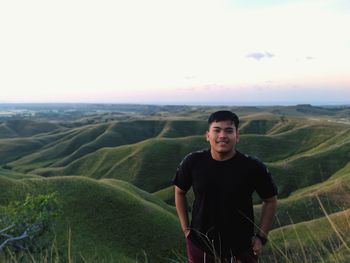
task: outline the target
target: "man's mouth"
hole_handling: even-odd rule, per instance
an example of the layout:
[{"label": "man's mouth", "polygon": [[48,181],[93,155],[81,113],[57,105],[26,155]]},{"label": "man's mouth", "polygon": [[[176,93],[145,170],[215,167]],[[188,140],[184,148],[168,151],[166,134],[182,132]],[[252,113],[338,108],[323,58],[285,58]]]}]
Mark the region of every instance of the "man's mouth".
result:
[{"label": "man's mouth", "polygon": [[222,143],[227,144],[229,143],[226,141],[217,141],[218,144]]}]

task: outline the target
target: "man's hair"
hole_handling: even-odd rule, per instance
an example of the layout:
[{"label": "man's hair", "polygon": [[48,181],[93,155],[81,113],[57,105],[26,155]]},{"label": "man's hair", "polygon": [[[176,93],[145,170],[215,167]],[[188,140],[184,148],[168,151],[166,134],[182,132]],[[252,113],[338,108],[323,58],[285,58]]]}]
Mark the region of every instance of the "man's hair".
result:
[{"label": "man's hair", "polygon": [[208,125],[210,126],[212,122],[227,121],[232,121],[237,129],[238,129],[239,124],[239,120],[238,116],[234,113],[230,111],[222,110],[223,111],[218,111],[211,114],[208,119]]}]

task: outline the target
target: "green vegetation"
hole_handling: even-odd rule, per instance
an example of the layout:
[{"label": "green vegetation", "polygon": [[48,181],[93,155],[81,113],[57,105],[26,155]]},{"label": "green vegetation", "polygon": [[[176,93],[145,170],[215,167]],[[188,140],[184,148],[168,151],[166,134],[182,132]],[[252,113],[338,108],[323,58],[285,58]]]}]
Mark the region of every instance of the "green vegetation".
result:
[{"label": "green vegetation", "polygon": [[52,242],[51,237],[53,234],[55,219],[59,216],[60,210],[55,193],[51,193],[46,195],[36,195],[38,196],[27,195],[25,200],[17,201],[12,202],[6,206],[0,207],[0,224],[1,236],[0,251],[9,254],[20,251],[23,252],[30,252],[35,254],[45,249],[48,249]]},{"label": "green vegetation", "polygon": [[[125,105],[122,112],[98,112],[102,106],[94,105],[91,112],[86,108],[72,112],[59,108],[55,111],[37,109],[39,122],[33,116],[25,118],[10,118],[0,124],[0,206],[5,207],[31,196],[49,195],[55,191],[58,203],[62,205],[62,213],[58,216],[55,231],[49,238],[52,246],[36,254],[9,254],[10,258],[2,259],[0,254],[0,261],[13,262],[31,261],[40,262],[160,262],[184,262],[185,246],[174,206],[174,189],[171,182],[177,167],[184,156],[190,152],[209,147],[204,137],[207,126],[206,118],[215,108],[178,106],[174,107]],[[273,226],[270,245],[265,251],[261,262],[349,262],[349,248],[350,166],[350,124],[348,107],[329,108],[299,105],[288,107],[225,107],[238,113],[241,117],[239,151],[259,158],[267,164],[279,187],[279,204],[277,218]],[[255,197],[255,213],[258,222],[261,201]],[[194,201],[190,192],[189,201]]]},{"label": "green vegetation", "polygon": [[265,256],[262,257],[262,262],[318,262],[349,262],[350,256],[350,250],[349,248],[350,240],[349,236],[350,232],[350,210],[349,209],[330,215],[326,214],[321,218],[296,224],[293,224],[271,231],[269,244],[265,249]]},{"label": "green vegetation", "polygon": [[[181,241],[182,233],[173,209],[155,197],[125,182],[111,179],[98,181],[81,177],[57,177],[51,178],[9,179],[7,176],[3,177],[0,172],[0,186],[2,190],[0,194],[0,203],[4,205],[9,204],[13,201],[23,199],[27,194],[35,195],[57,192],[57,201],[62,205],[62,213],[58,220],[56,231],[57,249],[65,251],[68,230],[71,228],[72,254],[79,255],[89,258],[97,257],[103,259],[124,257],[131,258],[142,257],[143,251],[147,251],[147,258],[152,261],[166,262],[166,259],[174,257],[176,253],[183,254],[184,245]],[[62,253],[61,257],[68,257]],[[51,236],[53,241],[56,236]]]},{"label": "green vegetation", "polygon": [[27,137],[43,133],[47,133],[60,128],[60,126],[56,124],[48,122],[39,122],[27,120],[17,119],[18,120],[14,119],[15,120],[9,120],[5,122],[0,124],[0,139],[4,138]]}]

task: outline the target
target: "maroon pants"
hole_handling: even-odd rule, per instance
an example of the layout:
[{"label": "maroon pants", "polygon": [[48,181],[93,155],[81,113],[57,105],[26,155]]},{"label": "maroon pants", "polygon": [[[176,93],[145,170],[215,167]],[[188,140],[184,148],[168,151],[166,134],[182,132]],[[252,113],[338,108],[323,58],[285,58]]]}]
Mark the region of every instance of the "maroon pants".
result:
[{"label": "maroon pants", "polygon": [[234,256],[230,258],[224,258],[216,259],[212,256],[206,253],[195,245],[190,240],[186,238],[186,242],[188,261],[190,263],[257,263],[258,261],[258,257],[254,254],[252,249],[249,250],[236,256]]}]

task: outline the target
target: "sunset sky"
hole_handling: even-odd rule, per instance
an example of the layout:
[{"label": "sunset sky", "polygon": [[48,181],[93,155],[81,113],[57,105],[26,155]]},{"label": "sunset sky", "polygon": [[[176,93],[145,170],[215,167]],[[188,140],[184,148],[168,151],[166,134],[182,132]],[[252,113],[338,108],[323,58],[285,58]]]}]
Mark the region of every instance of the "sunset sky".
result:
[{"label": "sunset sky", "polygon": [[65,0],[19,1],[0,1],[0,102],[90,102],[180,104],[254,104],[258,105],[307,103],[316,104],[350,104],[350,1],[307,0],[299,1],[200,0],[117,0],[113,1]]}]

